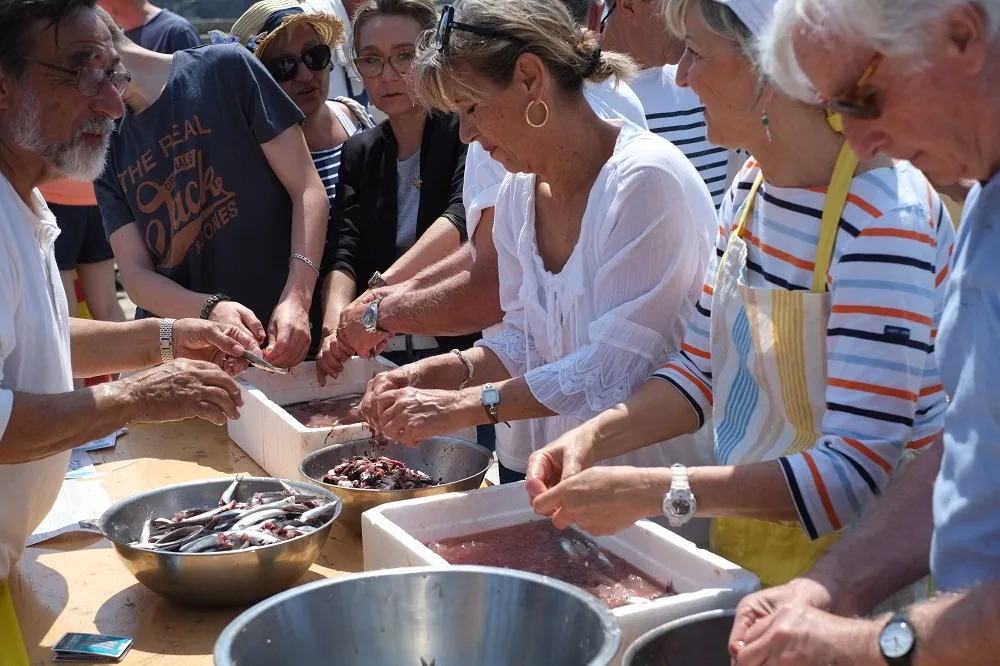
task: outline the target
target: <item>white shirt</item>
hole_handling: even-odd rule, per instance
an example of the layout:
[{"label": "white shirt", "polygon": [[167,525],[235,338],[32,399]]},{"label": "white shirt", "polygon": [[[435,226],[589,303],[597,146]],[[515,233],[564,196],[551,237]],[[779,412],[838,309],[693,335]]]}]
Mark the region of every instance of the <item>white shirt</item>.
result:
[{"label": "white shirt", "polygon": [[[13,408],[14,391],[38,394],[54,394],[72,391],[68,308],[54,253],[54,242],[59,233],[54,217],[36,189],[33,193],[33,211],[20,199],[8,181],[0,175],[0,440],[8,425]],[[11,564],[21,556],[28,538],[54,504],[69,462],[70,452],[65,452],[36,462],[16,465],[0,465],[0,583],[7,579]]]},{"label": "white shirt", "polygon": [[716,207],[720,205],[731,181],[729,170],[730,156],[733,151],[709,143],[706,137],[706,124],[704,116],[704,106],[698,96],[689,88],[682,88],[676,84],[676,66],[667,65],[661,68],[650,68],[640,71],[631,81],[632,88],[642,103],[650,131],[662,136],[679,148],[698,170],[709,189]]},{"label": "white shirt", "polygon": [[351,31],[351,23],[350,16],[340,0],[304,0],[300,3],[306,12],[320,12],[334,15],[341,20],[344,25],[344,31],[343,42],[334,49],[330,75],[330,84],[328,99],[334,99],[338,97],[355,97],[363,91],[363,83],[357,75],[351,63],[349,42]]},{"label": "white shirt", "polygon": [[[527,422],[530,436],[497,443],[498,460],[507,467],[522,472],[531,453],[603,411],[627,399],[680,345],[685,325],[700,292],[717,225],[715,210],[708,192],[696,170],[676,147],[625,121],[611,158],[603,167],[591,191],[576,246],[559,275],[544,269],[535,240],[535,175],[514,173],[505,178],[495,206],[494,239],[498,250],[501,304],[505,312],[502,332],[476,343],[495,352],[513,377],[525,376],[534,398],[559,415]],[[606,463],[661,467],[677,460],[676,447],[685,443],[651,446]]]},{"label": "white shirt", "polygon": [[[472,238],[483,210],[494,207],[501,183],[507,174],[506,170],[485,151],[479,143],[475,142],[468,148],[463,189],[468,237]],[[607,120],[626,120],[642,128],[647,127],[642,104],[626,82],[609,79],[600,84],[584,83],[584,96],[597,115]],[[474,258],[475,254],[474,245],[470,245]]]}]

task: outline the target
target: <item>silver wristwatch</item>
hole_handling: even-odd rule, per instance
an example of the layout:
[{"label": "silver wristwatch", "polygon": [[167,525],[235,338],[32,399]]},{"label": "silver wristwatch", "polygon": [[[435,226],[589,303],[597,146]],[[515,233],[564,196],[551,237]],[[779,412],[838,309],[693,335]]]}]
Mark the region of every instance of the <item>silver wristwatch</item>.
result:
[{"label": "silver wristwatch", "polygon": [[371,289],[379,288],[389,286],[380,272],[376,271],[369,280],[368,284],[368,288]]},{"label": "silver wristwatch", "polygon": [[161,363],[167,363],[174,360],[173,327],[175,319],[161,319],[159,325],[159,337],[160,357]]},{"label": "silver wristwatch", "polygon": [[362,317],[362,324],[367,332],[370,334],[375,334],[379,332],[378,325],[378,319],[379,305],[383,297],[377,298],[368,305]]},{"label": "silver wristwatch", "polygon": [[672,477],[670,490],[665,496],[662,503],[662,510],[672,527],[679,527],[690,521],[694,516],[697,510],[697,502],[689,484],[687,470],[683,465],[676,464],[671,467]]}]

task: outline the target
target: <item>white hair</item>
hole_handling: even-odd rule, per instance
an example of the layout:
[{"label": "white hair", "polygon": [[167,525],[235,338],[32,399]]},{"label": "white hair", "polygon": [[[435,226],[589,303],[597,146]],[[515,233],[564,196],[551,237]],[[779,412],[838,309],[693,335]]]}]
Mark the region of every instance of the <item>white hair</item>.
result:
[{"label": "white hair", "polygon": [[[89,183],[99,177],[104,170],[111,134],[114,130],[114,121],[108,118],[95,117],[88,120],[76,131],[72,140],[65,143],[55,142],[43,136],[42,131],[40,100],[29,90],[22,87],[21,97],[22,104],[14,118],[10,129],[14,143],[24,150],[37,154],[46,164],[62,177]],[[103,143],[98,146],[91,146],[84,141],[83,133],[103,135]]]},{"label": "white hair", "polygon": [[760,49],[764,71],[772,82],[791,96],[810,103],[816,101],[815,90],[798,63],[794,50],[794,35],[804,27],[813,39],[828,37],[846,37],[852,42],[865,45],[889,57],[907,60],[918,66],[924,62],[929,26],[955,7],[968,4],[977,5],[983,12],[990,38],[995,40],[1000,33],[1000,0],[777,0],[773,18],[761,40]]}]

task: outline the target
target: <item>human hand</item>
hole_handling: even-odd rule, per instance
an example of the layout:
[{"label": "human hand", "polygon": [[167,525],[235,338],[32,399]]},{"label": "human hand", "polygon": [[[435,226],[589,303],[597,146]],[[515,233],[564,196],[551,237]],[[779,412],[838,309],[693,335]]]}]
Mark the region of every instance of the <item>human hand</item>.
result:
[{"label": "human hand", "polygon": [[369,304],[388,293],[384,288],[366,292],[342,310],[337,335],[338,342],[342,349],[363,358],[373,358],[384,346],[392,334],[387,331],[379,331],[375,333],[369,333],[365,328],[362,322],[363,316]]},{"label": "human hand", "polygon": [[226,325],[207,320],[189,318],[175,321],[173,325],[173,342],[175,358],[180,358],[211,362],[232,376],[240,375],[248,366],[248,362],[241,358],[245,350],[258,348],[255,339],[242,326]]},{"label": "human hand", "polygon": [[113,383],[116,389],[123,392],[136,421],[146,423],[157,423],[177,421],[195,417],[201,418],[217,425],[224,425],[228,419],[239,419],[238,407],[243,405],[240,389],[234,380],[214,364],[206,361],[178,359]]},{"label": "human hand", "polygon": [[451,433],[465,427],[477,425],[476,412],[481,410],[481,401],[472,399],[470,392],[432,389],[422,389],[409,386],[383,392],[378,395],[379,423],[376,431],[406,444],[413,445],[428,437]]},{"label": "human hand", "polygon": [[737,606],[734,623],[729,640],[729,652],[733,655],[745,644],[747,631],[756,623],[775,614],[780,609],[786,607],[813,608],[828,612],[832,606],[832,596],[827,586],[810,578],[797,578],[787,584],[762,590],[744,597]]},{"label": "human hand", "polygon": [[535,452],[529,457],[526,476],[526,489],[531,501],[549,489],[554,488],[558,483],[594,465],[594,447],[596,435],[586,423],[561,436],[551,443]]},{"label": "human hand", "polygon": [[316,357],[316,367],[317,381],[321,386],[325,386],[326,378],[336,379],[343,371],[346,362],[351,354],[339,344],[336,331],[324,337],[320,345],[319,351]]},{"label": "human hand", "polygon": [[629,467],[594,467],[582,471],[560,482],[533,499],[532,506],[536,513],[551,517],[556,529],[565,529],[575,524],[592,535],[612,535],[624,530],[639,520],[658,513],[664,496],[670,487],[670,471]]},{"label": "human hand", "polygon": [[260,350],[259,345],[264,342],[266,337],[264,328],[253,312],[244,306],[234,301],[222,301],[215,305],[207,320],[228,326],[233,326],[243,329],[254,338],[255,344],[248,348],[251,352],[259,354]]},{"label": "human hand", "polygon": [[381,424],[381,418],[378,397],[384,393],[402,388],[410,385],[410,378],[406,368],[402,367],[375,375],[368,383],[365,394],[358,408],[359,415],[377,435],[382,431],[375,429]]},{"label": "human hand", "polygon": [[264,358],[274,366],[282,368],[291,368],[302,362],[308,353],[311,341],[308,304],[296,296],[288,296],[282,298],[274,310],[268,329],[269,344],[264,353]]},{"label": "human hand", "polygon": [[824,666],[885,666],[878,645],[878,638],[885,620],[850,619],[830,614],[812,607],[787,605],[779,608],[776,612],[757,621],[745,633],[745,643],[731,653],[734,666],[799,666],[809,664],[820,664]]}]

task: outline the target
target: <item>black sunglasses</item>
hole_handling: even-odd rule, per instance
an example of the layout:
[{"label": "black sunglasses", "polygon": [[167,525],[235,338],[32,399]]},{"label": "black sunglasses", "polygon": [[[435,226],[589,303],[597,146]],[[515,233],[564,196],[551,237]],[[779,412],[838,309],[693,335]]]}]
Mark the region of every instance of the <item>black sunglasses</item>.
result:
[{"label": "black sunglasses", "polygon": [[106,83],[110,82],[120,96],[124,92],[131,80],[131,75],[125,70],[114,70],[110,72],[102,69],[85,68],[73,69],[52,63],[25,56],[23,59],[51,70],[59,72],[74,78],[77,90],[86,97],[93,97],[100,93]]},{"label": "black sunglasses", "polygon": [[300,61],[310,70],[316,72],[329,68],[332,58],[332,52],[329,46],[325,44],[319,44],[306,49],[299,57],[293,56],[280,56],[267,62],[266,67],[273,77],[279,83],[284,83],[293,79],[296,75]]},{"label": "black sunglasses", "polygon": [[502,39],[518,43],[523,43],[521,39],[492,28],[463,23],[455,21],[455,8],[451,5],[445,5],[442,9],[438,25],[432,43],[433,47],[440,52],[445,51],[448,47],[453,29],[484,37]]}]

